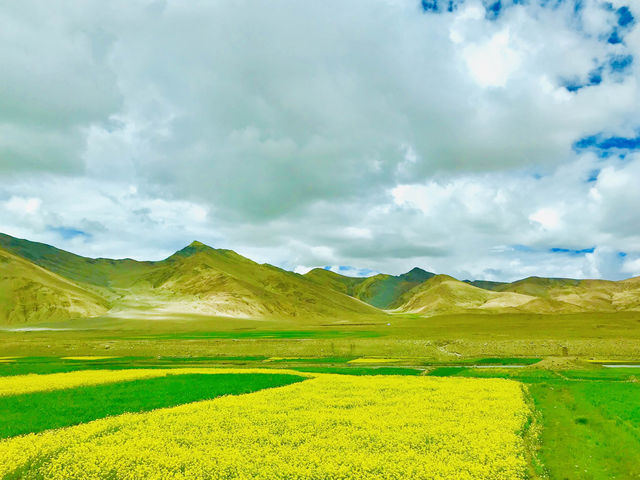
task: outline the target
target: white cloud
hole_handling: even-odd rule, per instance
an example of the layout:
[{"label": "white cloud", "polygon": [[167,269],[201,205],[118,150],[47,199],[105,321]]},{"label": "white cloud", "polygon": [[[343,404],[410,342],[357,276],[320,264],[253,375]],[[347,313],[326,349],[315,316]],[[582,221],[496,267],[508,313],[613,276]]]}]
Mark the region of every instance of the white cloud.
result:
[{"label": "white cloud", "polygon": [[551,207],[546,207],[538,210],[529,216],[529,220],[537,223],[546,229],[550,230],[557,229],[561,224],[561,218],[559,212],[555,209]]},{"label": "white cloud", "polygon": [[622,270],[624,272],[631,276],[640,276],[640,257],[632,260],[626,260],[623,265]]},{"label": "white cloud", "polygon": [[27,215],[34,214],[38,211],[42,203],[40,199],[35,197],[25,198],[17,196],[12,196],[8,201],[4,202],[4,206],[9,212],[17,214]]},{"label": "white cloud", "polygon": [[475,81],[482,87],[504,87],[512,73],[517,69],[521,62],[519,52],[511,47],[512,43],[508,29],[493,35],[491,39],[481,44],[473,44],[465,46],[462,52],[463,57],[468,68]]}]

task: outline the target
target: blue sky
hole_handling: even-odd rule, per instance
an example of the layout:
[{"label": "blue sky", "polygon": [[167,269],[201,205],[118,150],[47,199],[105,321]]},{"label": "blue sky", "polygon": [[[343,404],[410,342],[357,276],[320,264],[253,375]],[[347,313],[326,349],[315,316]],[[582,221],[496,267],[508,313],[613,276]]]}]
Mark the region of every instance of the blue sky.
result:
[{"label": "blue sky", "polygon": [[44,4],[27,1],[1,5],[0,61],[0,232],[52,244],[88,256],[161,259],[195,239],[299,272],[320,266],[350,274],[403,273],[415,266],[461,278],[511,280],[531,275],[612,278],[640,275],[640,6],[627,0],[329,0],[324,2],[258,1],[181,2],[152,0]]}]

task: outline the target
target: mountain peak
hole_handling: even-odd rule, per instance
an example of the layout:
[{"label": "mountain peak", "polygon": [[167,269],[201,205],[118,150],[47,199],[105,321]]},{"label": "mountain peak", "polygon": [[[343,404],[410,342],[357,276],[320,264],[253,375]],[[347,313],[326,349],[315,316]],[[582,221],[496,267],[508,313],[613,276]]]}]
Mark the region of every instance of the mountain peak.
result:
[{"label": "mountain peak", "polygon": [[185,247],[177,251],[168,258],[184,257],[188,257],[196,254],[201,252],[205,252],[215,250],[200,241],[194,241]]},{"label": "mountain peak", "polygon": [[434,276],[434,274],[426,271],[418,267],[414,267],[414,268],[407,272],[399,276],[400,279],[405,281],[421,283],[421,282],[425,281]]},{"label": "mountain peak", "polygon": [[188,245],[188,247],[195,248],[200,248],[205,247],[210,248],[205,244],[199,241],[195,240]]},{"label": "mountain peak", "polygon": [[415,267],[406,273],[409,274],[420,274],[429,273],[423,269],[418,267]]}]

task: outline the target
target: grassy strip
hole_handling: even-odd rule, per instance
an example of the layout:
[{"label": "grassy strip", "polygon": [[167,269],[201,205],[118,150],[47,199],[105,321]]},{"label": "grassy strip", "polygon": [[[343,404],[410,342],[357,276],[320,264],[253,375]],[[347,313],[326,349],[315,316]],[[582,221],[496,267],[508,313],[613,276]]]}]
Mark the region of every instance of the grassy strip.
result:
[{"label": "grassy strip", "polygon": [[296,371],[316,373],[326,373],[352,375],[420,375],[424,372],[418,369],[397,367],[383,367],[379,368],[355,367],[295,367]]},{"label": "grassy strip", "polygon": [[291,363],[314,364],[319,363],[326,364],[343,363],[347,363],[355,357],[286,357],[272,357],[264,361],[270,363]]},{"label": "grassy strip", "polygon": [[537,363],[541,361],[541,358],[530,358],[510,357],[502,358],[491,357],[487,358],[482,358],[470,363],[478,365],[532,365]]},{"label": "grassy strip", "polygon": [[628,382],[572,381],[557,380],[553,382],[530,384],[529,389],[536,408],[542,413],[542,427],[540,459],[550,473],[550,477],[570,480],[640,478],[640,399],[640,385]]},{"label": "grassy strip", "polygon": [[159,334],[144,335],[128,338],[132,339],[174,340],[179,339],[246,339],[320,339],[343,338],[370,338],[382,336],[380,332],[353,330],[348,331],[312,330],[275,330],[271,331],[267,330],[251,330],[249,331],[187,332],[181,333]]},{"label": "grassy strip", "polygon": [[445,367],[454,366],[493,365],[497,366],[504,365],[521,365],[526,366],[535,364],[541,361],[541,358],[515,357],[488,357],[484,358],[477,358],[459,359],[448,361],[439,361],[441,362],[431,361],[425,362],[426,365],[433,366],[441,366]]},{"label": "grassy strip", "polygon": [[17,358],[10,363],[0,364],[0,377],[29,374],[31,373],[40,374],[62,373],[83,370],[127,369],[148,368],[195,367],[219,364],[233,364],[244,365],[264,361],[267,357],[262,356],[236,356],[232,357],[115,357],[110,359],[86,361],[80,360],[72,360],[54,357],[31,357]]},{"label": "grassy strip", "polygon": [[180,375],[54,391],[0,397],[0,439],[27,433],[31,433],[83,423],[93,420],[127,412],[141,412],[159,408],[174,406],[224,395],[249,393],[266,388],[286,385],[300,381],[305,378],[293,375],[273,373],[275,374],[217,374],[213,375],[197,374]]}]

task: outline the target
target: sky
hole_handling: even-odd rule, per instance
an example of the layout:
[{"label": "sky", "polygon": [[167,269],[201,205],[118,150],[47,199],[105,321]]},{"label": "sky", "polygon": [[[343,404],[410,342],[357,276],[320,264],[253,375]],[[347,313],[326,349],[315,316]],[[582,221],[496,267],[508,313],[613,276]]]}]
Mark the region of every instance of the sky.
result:
[{"label": "sky", "polygon": [[0,12],[0,231],[92,257],[160,260],[195,240],[301,273],[324,266],[345,274],[402,273],[416,266],[462,279],[513,280],[529,276],[620,279],[640,275],[640,0],[328,0],[317,2],[292,0],[38,1],[2,2]]}]

